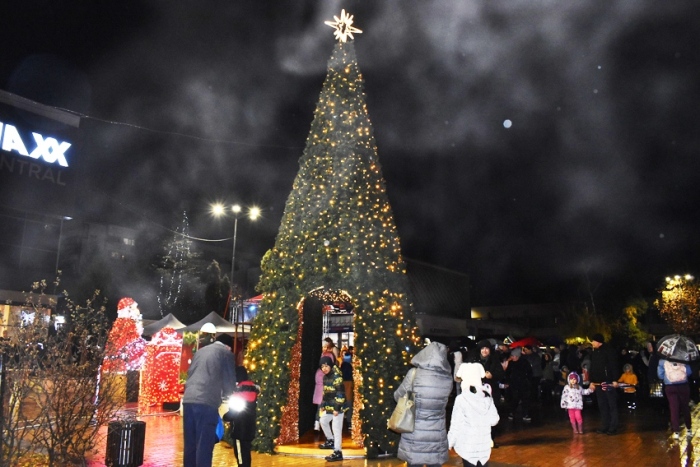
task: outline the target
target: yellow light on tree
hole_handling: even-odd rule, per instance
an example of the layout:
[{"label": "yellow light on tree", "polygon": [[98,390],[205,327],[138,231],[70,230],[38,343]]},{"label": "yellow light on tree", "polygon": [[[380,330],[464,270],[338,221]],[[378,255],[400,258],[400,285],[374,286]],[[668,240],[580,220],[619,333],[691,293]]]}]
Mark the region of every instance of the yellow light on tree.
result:
[{"label": "yellow light on tree", "polygon": [[700,332],[700,286],[695,280],[694,276],[687,274],[682,276],[678,275],[666,278],[665,288],[660,291],[661,296],[654,302],[661,315],[669,324],[675,332],[688,335]]}]

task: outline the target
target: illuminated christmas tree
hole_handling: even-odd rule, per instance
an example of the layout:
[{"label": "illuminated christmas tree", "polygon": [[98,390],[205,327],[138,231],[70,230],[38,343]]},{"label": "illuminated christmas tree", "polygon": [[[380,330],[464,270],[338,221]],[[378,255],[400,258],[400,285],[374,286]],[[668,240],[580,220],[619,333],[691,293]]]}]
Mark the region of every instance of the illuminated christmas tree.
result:
[{"label": "illuminated christmas tree", "polygon": [[393,393],[407,371],[418,340],[413,322],[408,282],[398,236],[379,163],[375,141],[365,102],[363,79],[358,66],[353,43],[345,40],[360,31],[352,27],[352,17],[343,13],[328,24],[335,28],[336,44],[328,64],[327,74],[314,115],[299,171],[288,199],[274,248],[268,251],[262,261],[262,276],[259,286],[263,299],[250,336],[247,365],[252,377],[262,388],[258,404],[258,431],[254,446],[258,451],[271,452],[276,444],[298,439],[299,381],[304,300],[312,296],[337,294],[350,299],[354,310],[355,356],[355,409],[353,419],[353,441],[370,449],[394,452],[399,438],[385,427],[394,407]]}]

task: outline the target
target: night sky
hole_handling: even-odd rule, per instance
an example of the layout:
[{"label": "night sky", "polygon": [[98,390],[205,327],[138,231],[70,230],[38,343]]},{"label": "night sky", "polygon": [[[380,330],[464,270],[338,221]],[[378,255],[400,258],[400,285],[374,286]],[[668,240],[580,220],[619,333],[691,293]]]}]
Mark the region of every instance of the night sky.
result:
[{"label": "night sky", "polygon": [[20,0],[1,2],[0,14],[0,89],[85,115],[80,163],[85,177],[79,205],[86,219],[107,220],[146,229],[177,226],[186,209],[194,236],[212,238],[230,237],[231,223],[213,221],[208,206],[214,200],[262,206],[265,219],[257,224],[239,221],[238,253],[260,257],[273,245],[286,198],[291,190],[334,43],[333,30],[324,24],[345,7],[363,33],[355,36],[355,44],[381,161],[405,256],[471,275],[473,305],[512,304],[585,298],[589,289],[602,296],[654,295],[667,274],[698,273],[700,209],[700,130],[700,3],[695,1],[611,0],[576,2],[548,0],[315,0],[101,1]]}]

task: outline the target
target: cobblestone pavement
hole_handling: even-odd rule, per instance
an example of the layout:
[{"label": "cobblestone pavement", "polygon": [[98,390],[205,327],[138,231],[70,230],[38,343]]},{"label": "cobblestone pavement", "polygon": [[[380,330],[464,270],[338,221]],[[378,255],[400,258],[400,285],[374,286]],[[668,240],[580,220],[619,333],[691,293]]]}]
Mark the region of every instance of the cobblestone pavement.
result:
[{"label": "cobblestone pavement", "polygon": [[[537,467],[660,466],[700,466],[700,437],[696,435],[688,439],[684,430],[680,440],[673,440],[668,429],[668,412],[661,400],[654,404],[644,403],[634,411],[620,410],[621,431],[612,437],[594,432],[599,421],[597,410],[593,405],[584,408],[584,435],[573,435],[565,411],[552,404],[545,410],[534,411],[532,422],[501,420],[496,438],[499,448],[493,450],[490,467],[523,466]],[[146,422],[146,438],[144,460],[144,467],[170,467],[182,465],[182,420],[178,414],[166,413],[139,414],[139,419]],[[312,467],[328,465],[386,467],[406,465],[395,458],[371,460],[363,459],[349,459],[329,465],[323,458],[285,455],[272,455],[253,453],[252,465],[257,466],[297,466]],[[219,443],[214,450],[214,466],[236,466],[234,453],[225,443]],[[104,467],[104,450],[90,459],[88,465],[92,467]],[[462,466],[461,459],[452,451],[449,460],[444,466]],[[700,428],[700,409],[693,410],[693,425]]]}]

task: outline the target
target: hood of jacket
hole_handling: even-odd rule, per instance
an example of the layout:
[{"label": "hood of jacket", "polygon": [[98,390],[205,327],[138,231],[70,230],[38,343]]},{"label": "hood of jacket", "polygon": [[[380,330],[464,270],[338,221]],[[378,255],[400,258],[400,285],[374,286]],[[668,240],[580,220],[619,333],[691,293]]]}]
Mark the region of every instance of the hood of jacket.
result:
[{"label": "hood of jacket", "polygon": [[480,415],[485,415],[494,403],[492,396],[487,396],[482,388],[477,388],[477,392],[473,393],[469,391],[464,391],[458,396],[465,400],[470,410],[470,413],[476,413]]},{"label": "hood of jacket", "polygon": [[418,368],[431,370],[444,373],[451,374],[452,372],[451,368],[447,359],[447,348],[445,345],[438,342],[432,342],[416,354],[411,361],[412,365]]}]

